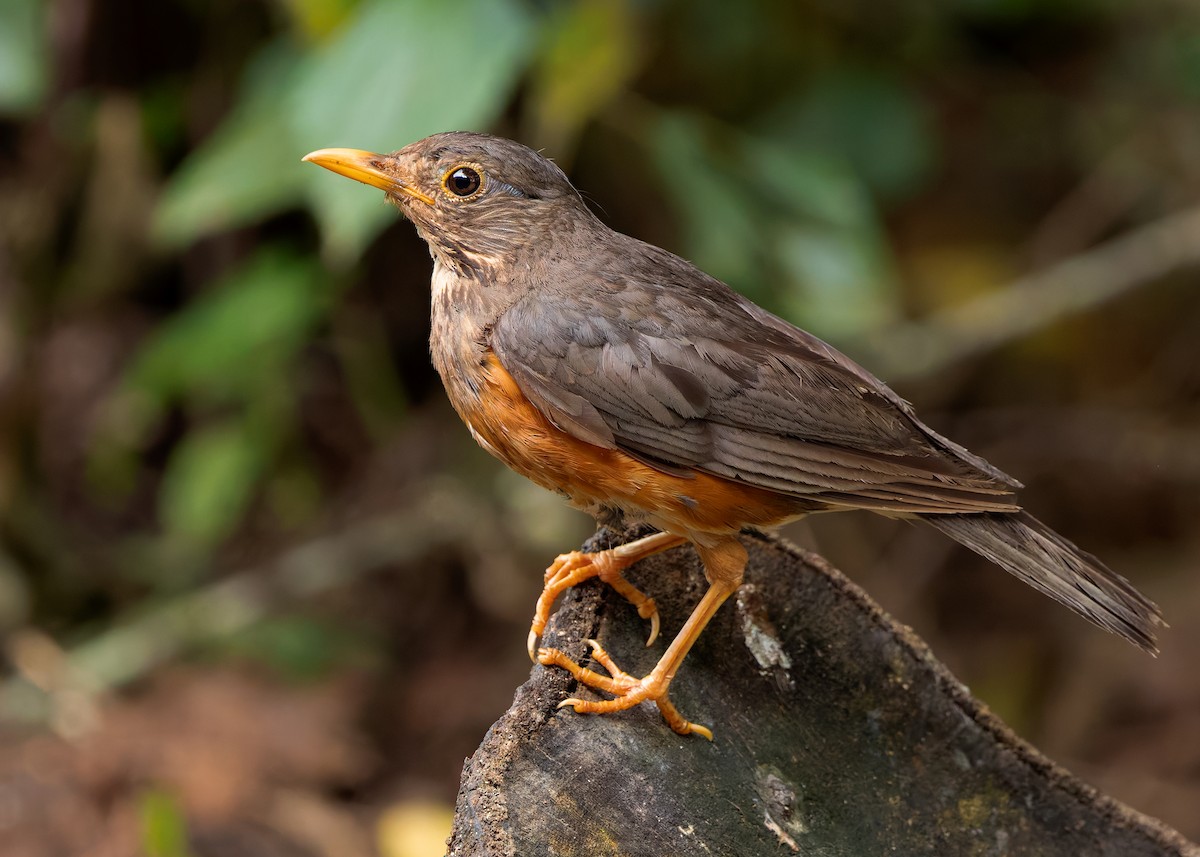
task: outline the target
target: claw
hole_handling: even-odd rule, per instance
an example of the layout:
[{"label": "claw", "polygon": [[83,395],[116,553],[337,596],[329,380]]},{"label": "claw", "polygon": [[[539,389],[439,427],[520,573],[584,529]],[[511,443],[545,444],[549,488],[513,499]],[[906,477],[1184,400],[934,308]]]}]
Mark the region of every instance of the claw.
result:
[{"label": "claw", "polygon": [[711,741],[713,737],[711,730],[704,726],[692,723],[683,717],[668,698],[666,692],[667,682],[651,674],[639,680],[623,671],[619,667],[597,641],[589,638],[585,640],[594,660],[609,672],[608,676],[581,666],[556,649],[542,649],[538,651],[539,661],[546,666],[557,666],[567,670],[580,684],[613,696],[612,699],[588,700],[572,697],[563,700],[557,704],[556,709],[571,708],[578,714],[604,714],[628,709],[647,701],[655,703],[667,724],[679,735],[697,734]]},{"label": "claw", "polygon": [[[660,631],[660,620],[658,611],[655,609],[649,618],[651,623],[651,629],[645,645],[649,647],[654,643],[658,636]],[[654,604],[651,599],[651,604]]]},{"label": "claw", "polygon": [[[684,537],[663,532],[651,535],[622,546],[592,554],[577,552],[560,555],[545,573],[543,590],[537,604],[527,641],[527,649],[534,663],[565,669],[579,684],[610,695],[612,699],[589,701],[574,697],[562,700],[556,708],[572,708],[579,714],[603,714],[629,709],[645,701],[654,702],[669,726],[679,734],[698,734],[712,741],[712,732],[705,727],[692,724],[681,716],[667,697],[667,687],[695,638],[719,605],[740,582],[740,568],[735,580],[712,585],[676,639],[650,674],[640,679],[623,671],[595,639],[587,639],[586,643],[596,664],[609,674],[584,667],[558,649],[546,647],[537,648],[538,640],[546,626],[554,602],[566,589],[591,578],[598,578],[633,605],[642,619],[649,620],[650,630],[646,645],[651,646],[659,637],[661,622],[656,603],[623,576],[623,570],[640,559],[686,542]],[[734,542],[734,561],[740,547]],[[743,549],[740,559],[744,566],[745,557]]]},{"label": "claw", "polygon": [[[627,556],[609,550],[594,554],[576,552],[560,555],[545,572],[543,590],[538,600],[527,641],[527,650],[532,661],[537,662],[536,644],[548,621],[554,602],[566,590],[590,578],[597,577],[610,586],[636,607],[640,616],[651,621],[647,647],[657,639],[660,629],[660,620],[656,602],[627,581],[622,574],[623,569],[636,560],[637,556]],[[649,538],[659,542],[665,542],[660,534]]]}]

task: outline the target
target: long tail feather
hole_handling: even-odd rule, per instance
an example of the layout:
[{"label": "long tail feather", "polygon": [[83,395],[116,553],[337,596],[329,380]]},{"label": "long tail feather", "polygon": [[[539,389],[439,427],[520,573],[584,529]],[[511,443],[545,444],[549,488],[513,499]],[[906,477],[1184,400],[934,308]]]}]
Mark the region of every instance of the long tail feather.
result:
[{"label": "long tail feather", "polygon": [[1103,628],[1152,653],[1157,653],[1155,626],[1164,624],[1159,608],[1095,557],[1083,551],[1027,513],[1002,513],[924,515],[922,520]]}]

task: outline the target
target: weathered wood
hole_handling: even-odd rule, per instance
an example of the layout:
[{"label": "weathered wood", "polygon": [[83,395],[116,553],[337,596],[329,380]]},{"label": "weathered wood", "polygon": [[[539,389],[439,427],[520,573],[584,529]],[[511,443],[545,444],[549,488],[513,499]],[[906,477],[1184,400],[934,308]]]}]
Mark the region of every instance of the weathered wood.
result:
[{"label": "weathered wood", "polygon": [[[449,855],[471,855],[707,855],[1099,855],[1122,857],[1200,854],[1177,833],[1093,790],[1040,755],[976,702],[909,630],[890,619],[857,588],[822,560],[768,536],[747,535],[750,560],[745,588],[715,618],[672,685],[672,697],[687,717],[714,728],[715,742],[672,734],[649,704],[615,716],[589,717],[554,708],[567,695],[586,693],[564,671],[538,667],[465,767]],[[596,636],[629,672],[646,673],[666,643],[642,648],[646,626],[626,603],[595,583],[567,594],[546,635],[574,657],[585,657],[584,639]],[[675,632],[705,587],[704,576],[691,549],[680,549],[644,561],[629,576],[659,601],[665,637]],[[603,531],[588,547],[616,543]]]}]

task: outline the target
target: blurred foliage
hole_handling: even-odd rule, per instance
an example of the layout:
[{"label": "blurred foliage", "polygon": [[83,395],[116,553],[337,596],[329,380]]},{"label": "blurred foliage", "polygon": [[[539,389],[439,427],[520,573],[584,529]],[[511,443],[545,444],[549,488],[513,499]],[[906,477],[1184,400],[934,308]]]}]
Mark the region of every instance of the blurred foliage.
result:
[{"label": "blurred foliage", "polygon": [[163,473],[159,510],[166,531],[207,547],[229,535],[242,518],[254,488],[269,469],[275,449],[289,441],[296,424],[290,390],[277,382],[329,308],[329,280],[314,261],[265,248],[149,336],[130,366],[120,392],[110,401],[105,423],[116,428],[97,437],[93,472],[99,485],[130,481],[119,477],[137,467],[129,458],[173,406],[196,414],[198,427],[180,440]]},{"label": "blurred foliage", "polygon": [[575,4],[565,3],[552,10],[543,30],[543,45],[532,73],[526,105],[528,135],[543,143],[548,151],[564,153],[560,157],[569,158],[585,125],[602,109],[627,90],[642,61],[642,37],[634,9],[625,0],[581,0]]},{"label": "blurred foliage", "polygon": [[[372,437],[385,437],[409,398],[365,317],[341,298],[374,238],[397,219],[377,195],[300,163],[298,156],[318,146],[343,145],[387,150],[444,127],[497,128],[541,146],[569,166],[589,135],[629,134],[656,181],[636,193],[671,206],[676,223],[649,229],[740,291],[833,338],[849,342],[904,317],[908,303],[884,219],[961,167],[943,153],[959,122],[991,145],[973,150],[984,176],[1008,160],[1031,173],[1084,170],[1103,153],[1097,142],[1141,138],[1150,112],[1129,97],[1128,63],[1140,45],[1153,60],[1136,74],[1186,112],[1194,95],[1198,30],[1156,27],[1156,18],[1099,2],[897,4],[885,10],[815,2],[798,5],[761,0],[728,17],[716,3],[566,1],[535,6],[514,0],[294,0],[239,10],[178,2],[143,25],[187,24],[202,37],[172,36],[189,59],[118,59],[87,48],[126,7],[90,7],[76,26],[49,30],[47,6],[23,0],[5,6],[0,103],[30,135],[40,134],[94,174],[85,221],[73,221],[71,171],[39,190],[14,181],[15,201],[42,215],[10,230],[13,272],[41,288],[14,306],[30,336],[54,312],[54,294],[83,294],[111,309],[133,308],[143,330],[117,356],[119,383],[100,382],[81,443],[90,502],[112,512],[155,501],[138,539],[156,531],[170,549],[140,553],[192,567],[238,532],[257,508],[295,525],[317,512],[325,491],[298,398],[314,349],[335,362]],[[305,230],[282,228],[297,208],[308,209],[321,235],[321,258],[298,244]],[[1130,151],[1122,170],[1154,171],[1162,150]],[[150,244],[137,240],[146,199],[156,199],[149,214]],[[116,254],[110,223],[127,223]],[[79,48],[86,61],[66,61],[67,48]],[[1157,119],[1161,133],[1191,134]],[[375,399],[392,403],[381,422]]]},{"label": "blurred foliage", "polygon": [[[1196,203],[1200,175],[1200,11],[1187,3],[1101,0],[748,0],[215,0],[2,0],[0,25],[0,634],[34,623],[67,644],[97,636],[245,568],[263,569],[284,548],[313,539],[312,565],[336,576],[319,546],[349,522],[426,502],[440,473],[480,534],[478,543],[429,546],[404,584],[366,575],[347,592],[272,609],[270,587],[252,589],[259,623],[204,651],[311,681],[391,664],[389,685],[420,687],[419,704],[378,691],[392,751],[455,760],[471,748],[423,739],[443,728],[470,737],[496,713],[454,715],[445,675],[473,667],[480,699],[506,699],[513,683],[491,660],[524,670],[521,631],[509,662],[480,628],[503,634],[521,621],[537,575],[517,575],[578,538],[555,499],[512,487],[447,410],[426,357],[428,253],[379,193],[300,162],[306,151],[331,145],[390,151],[429,133],[455,128],[489,130],[519,139],[561,162],[611,226],[673,249],[773,310],[854,351],[891,331]],[[1092,312],[916,386],[948,431],[1031,483],[1035,503],[1088,547],[1155,568],[1151,554],[1184,555],[1200,512],[1196,433],[1200,387],[1200,305],[1189,273],[1154,299]],[[932,605],[922,627],[968,645],[999,600],[962,582],[936,591],[906,582],[891,593],[920,590]],[[1023,705],[1053,683],[1054,658],[1024,658],[1022,676],[988,675],[993,650],[982,643],[953,664]],[[834,524],[822,547],[854,569],[923,563],[874,544],[851,524]],[[972,412],[1014,403],[1092,413],[1084,426],[1047,437],[1016,418],[971,421]],[[173,854],[171,800],[149,791],[141,809],[147,848]],[[1038,717],[1014,710],[1004,714],[1038,729]]]},{"label": "blurred foliage", "polygon": [[242,632],[222,638],[209,654],[217,658],[262,663],[274,673],[294,682],[313,682],[327,677],[338,668],[344,668],[349,664],[369,662],[374,641],[357,638],[352,628],[298,615],[283,615],[255,623]]},{"label": "blurred foliage", "polygon": [[146,857],[189,857],[190,853],[187,844],[186,821],[178,803],[171,795],[163,791],[149,791],[141,798],[142,849]]},{"label": "blurred foliage", "polygon": [[38,0],[11,0],[0,7],[0,114],[19,113],[34,109],[44,96],[47,83],[47,70],[46,41],[43,36],[45,28],[43,4]]},{"label": "blurred foliage", "polygon": [[[679,114],[664,114],[653,138],[657,163],[666,175],[676,171],[690,180],[669,185],[696,264],[755,299],[831,334],[851,334],[870,329],[895,317],[895,285],[876,210],[864,182],[841,159],[820,148],[790,147],[768,137],[750,137],[719,129],[714,135],[698,120]],[[743,189],[756,186],[757,193],[748,196]]]},{"label": "blurred foliage", "polygon": [[[374,0],[349,11],[342,2],[293,4],[287,7],[296,17],[296,29],[309,37],[300,44],[293,34],[264,46],[245,76],[245,86],[228,118],[214,137],[188,158],[168,185],[156,219],[157,235],[169,246],[184,245],[202,236],[254,221],[304,199],[320,223],[329,258],[345,265],[395,216],[388,207],[342,183],[332,182],[280,152],[306,152],[327,145],[332,129],[359,148],[391,150],[398,140],[413,140],[446,128],[488,125],[507,102],[525,63],[531,24],[527,11],[510,0],[463,0],[447,4],[436,0]],[[342,24],[326,31],[313,23],[342,15]]]}]

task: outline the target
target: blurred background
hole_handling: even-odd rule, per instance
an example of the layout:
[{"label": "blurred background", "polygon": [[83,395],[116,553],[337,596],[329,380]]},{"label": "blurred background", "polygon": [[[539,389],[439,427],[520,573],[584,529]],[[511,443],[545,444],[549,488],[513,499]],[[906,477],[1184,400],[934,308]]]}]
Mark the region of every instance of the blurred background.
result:
[{"label": "blurred background", "polygon": [[1028,483],[1027,507],[1126,575],[1163,605],[1170,625],[1157,661],[1100,632],[933,532],[857,513],[797,525],[787,535],[823,553],[920,634],[981,699],[1048,755],[1112,795],[1200,838],[1200,217],[1200,9],[1185,0],[802,0],[563,0],[4,0],[0,5],[0,807],[0,851],[16,855],[405,855],[440,853],[462,764],[529,672],[524,636],[545,565],[591,532],[592,522],[494,463],[458,424],[427,361],[429,254],[379,193],[300,162],[306,151],[333,145],[388,151],[441,129],[493,130],[544,150],[562,164],[608,224],[673,250],[856,357],[917,404],[928,422]]}]

